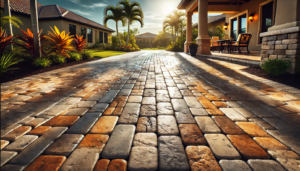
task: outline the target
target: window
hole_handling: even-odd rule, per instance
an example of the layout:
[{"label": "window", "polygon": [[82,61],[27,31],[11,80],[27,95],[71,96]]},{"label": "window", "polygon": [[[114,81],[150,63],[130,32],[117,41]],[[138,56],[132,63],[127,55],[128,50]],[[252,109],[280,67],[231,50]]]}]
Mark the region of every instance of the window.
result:
[{"label": "window", "polygon": [[87,29],[87,33],[88,43],[93,43],[93,38],[92,29]]},{"label": "window", "polygon": [[81,35],[82,35],[85,40],[86,38],[86,28],[85,27],[81,27]]},{"label": "window", "polygon": [[233,19],[232,21],[231,19],[231,27],[232,25],[231,30],[231,37],[236,40],[237,38],[237,19]]},{"label": "window", "polygon": [[69,25],[69,30],[70,34],[68,35],[76,35],[76,25],[70,24]]},{"label": "window", "polygon": [[103,43],[103,32],[100,31],[99,34],[99,42],[102,43]]},{"label": "window", "polygon": [[247,14],[243,14],[245,15],[239,16],[239,34],[244,33],[246,33],[247,20],[246,15]]},{"label": "window", "polygon": [[108,43],[108,33],[104,33],[104,43]]},{"label": "window", "polygon": [[276,4],[274,0],[269,0],[260,4],[259,9],[259,18],[258,35],[257,44],[259,47],[260,43],[261,45],[262,39],[259,35],[263,32],[267,32],[269,28],[273,26],[274,24],[275,12],[275,8]]},{"label": "window", "polygon": [[143,39],[143,44],[145,44],[145,39]]}]

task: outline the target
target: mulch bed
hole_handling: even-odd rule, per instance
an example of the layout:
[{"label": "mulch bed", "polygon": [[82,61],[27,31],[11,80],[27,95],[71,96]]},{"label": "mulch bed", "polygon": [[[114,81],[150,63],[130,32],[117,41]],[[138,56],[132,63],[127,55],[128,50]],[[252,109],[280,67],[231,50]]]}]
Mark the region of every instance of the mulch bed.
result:
[{"label": "mulch bed", "polygon": [[93,58],[91,59],[84,60],[78,61],[71,61],[67,59],[66,58],[66,63],[61,64],[51,63],[53,64],[49,67],[43,68],[39,68],[32,64],[32,61],[23,61],[17,64],[18,65],[13,65],[12,68],[19,68],[17,69],[8,71],[2,76],[0,82],[3,83],[26,77],[37,74],[49,71],[66,67],[83,63],[89,62],[90,61],[99,60],[102,58]]},{"label": "mulch bed", "polygon": [[280,83],[293,87],[300,89],[300,75],[298,74],[290,74],[288,73],[277,77],[275,76],[268,75],[265,71],[260,68],[246,68],[242,70],[244,71],[254,75],[267,79]]}]

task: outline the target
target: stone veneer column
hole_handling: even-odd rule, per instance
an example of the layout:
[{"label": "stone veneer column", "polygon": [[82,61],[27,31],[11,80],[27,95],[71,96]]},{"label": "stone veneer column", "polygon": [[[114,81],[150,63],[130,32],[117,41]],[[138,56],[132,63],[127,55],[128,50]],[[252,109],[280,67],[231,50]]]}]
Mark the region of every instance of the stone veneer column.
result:
[{"label": "stone veneer column", "polygon": [[291,73],[300,73],[300,27],[294,27],[290,28],[278,30],[262,33],[260,35],[260,37],[263,37],[262,42],[261,60],[261,64],[268,60],[269,59],[274,59],[278,58],[281,59],[290,60],[292,65],[289,71]]},{"label": "stone veneer column", "polygon": [[188,13],[186,14],[187,20],[186,35],[186,41],[184,45],[184,52],[187,53],[189,52],[189,46],[192,42],[192,17],[193,13],[191,12],[192,13]]},{"label": "stone veneer column", "polygon": [[210,54],[210,38],[208,35],[208,13],[207,15],[208,9],[208,0],[198,0],[198,36],[196,40],[197,41],[198,47],[197,54]]}]

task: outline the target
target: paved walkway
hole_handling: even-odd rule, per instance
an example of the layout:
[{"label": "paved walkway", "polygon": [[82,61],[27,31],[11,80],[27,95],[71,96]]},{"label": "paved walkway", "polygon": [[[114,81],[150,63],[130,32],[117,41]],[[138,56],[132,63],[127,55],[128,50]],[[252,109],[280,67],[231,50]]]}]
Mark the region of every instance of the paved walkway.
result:
[{"label": "paved walkway", "polygon": [[94,171],[107,170],[190,170],[235,171],[300,170],[300,91],[296,89],[245,73],[239,70],[246,66],[202,58],[194,58],[182,53],[174,53],[163,51],[142,51],[108,58],[101,60],[49,72],[2,84],[1,91],[1,170],[5,171],[22,170],[30,171],[39,170],[62,170]]}]

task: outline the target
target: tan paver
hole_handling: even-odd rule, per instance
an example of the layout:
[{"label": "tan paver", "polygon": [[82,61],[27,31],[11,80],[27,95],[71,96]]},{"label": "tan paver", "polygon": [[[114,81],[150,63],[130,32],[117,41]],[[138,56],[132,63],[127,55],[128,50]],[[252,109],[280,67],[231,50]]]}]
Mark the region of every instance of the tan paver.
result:
[{"label": "tan paver", "polygon": [[102,116],[95,124],[90,131],[90,133],[103,134],[111,134],[118,120],[118,117],[116,116]]},{"label": "tan paver", "polygon": [[32,128],[29,126],[23,126],[16,128],[16,129],[4,136],[1,138],[3,139],[11,141],[15,141],[17,139],[21,137],[31,130]]}]

